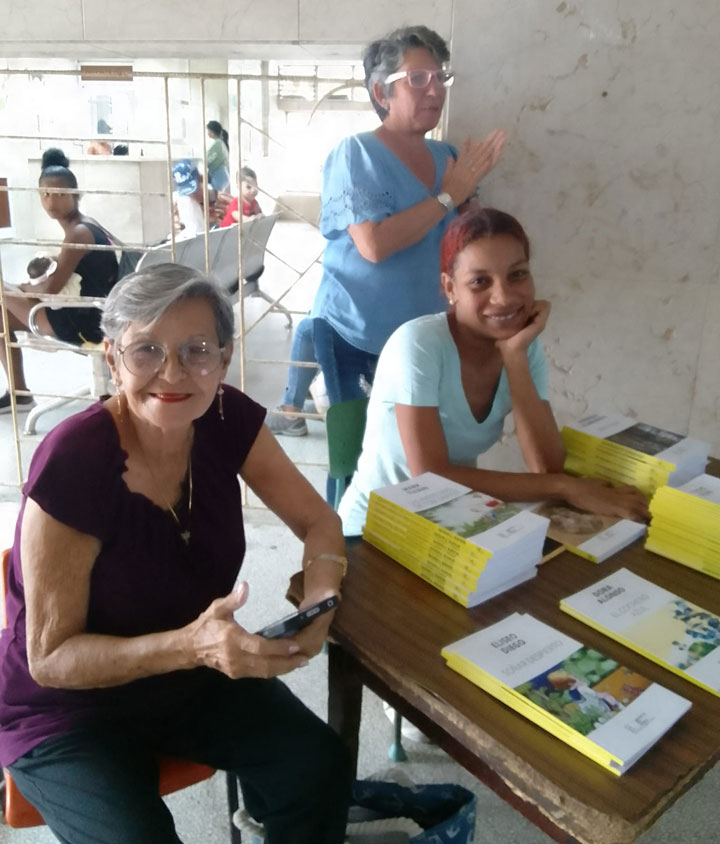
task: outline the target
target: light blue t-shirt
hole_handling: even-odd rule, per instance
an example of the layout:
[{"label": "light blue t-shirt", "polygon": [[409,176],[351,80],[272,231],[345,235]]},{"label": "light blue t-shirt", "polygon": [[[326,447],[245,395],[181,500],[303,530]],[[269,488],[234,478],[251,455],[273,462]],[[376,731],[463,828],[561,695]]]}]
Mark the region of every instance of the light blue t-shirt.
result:
[{"label": "light blue t-shirt", "polygon": [[[393,333],[380,355],[368,407],[367,423],[357,470],[342,500],[339,510],[345,536],[362,534],[370,491],[411,478],[397,424],[395,404],[438,408],[450,462],[456,465],[475,466],[478,455],[486,451],[501,438],[505,416],[513,410],[506,371],[502,370],[490,411],[484,421],[478,422],[470,409],[462,385],[459,355],[449,327],[446,313],[417,318],[404,324]],[[539,396],[547,400],[548,386],[547,365],[540,341],[536,338],[527,349],[531,375]]]},{"label": "light blue t-shirt", "polygon": [[435,162],[435,182],[431,191],[370,131],[344,139],[329,155],[323,169],[322,211],[319,228],[327,241],[323,259],[323,275],[310,316],[324,318],[351,345],[373,354],[379,354],[391,333],[404,322],[422,315],[444,311],[447,304],[440,287],[440,242],[448,222],[456,213],[449,214],[418,242],[377,263],[370,262],[361,256],[347,230],[348,226],[366,221],[377,222],[413,206],[439,193],[449,156],[456,157],[456,150],[448,143],[425,140]]}]

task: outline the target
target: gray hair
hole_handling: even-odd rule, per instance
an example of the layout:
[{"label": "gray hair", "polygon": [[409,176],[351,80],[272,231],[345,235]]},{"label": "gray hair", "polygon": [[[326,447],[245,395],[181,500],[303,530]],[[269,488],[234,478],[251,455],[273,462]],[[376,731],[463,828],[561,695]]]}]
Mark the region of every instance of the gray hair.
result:
[{"label": "gray hair", "polygon": [[214,280],[194,269],[172,263],[164,263],[124,276],[111,290],[105,302],[101,322],[103,334],[112,342],[117,343],[131,324],[152,325],[172,307],[182,301],[194,299],[206,301],[213,311],[218,342],[222,348],[233,339],[234,316],[231,302],[227,294]]},{"label": "gray hair", "polygon": [[383,84],[385,97],[390,95],[389,86],[384,86],[384,80],[399,69],[404,60],[405,52],[412,48],[424,48],[431,53],[440,66],[449,61],[450,55],[446,42],[439,34],[425,26],[420,25],[396,29],[385,37],[370,44],[366,49],[363,56],[365,75],[365,84],[370,96],[371,101],[381,120],[384,120],[389,112],[375,100],[372,87],[377,83]]}]

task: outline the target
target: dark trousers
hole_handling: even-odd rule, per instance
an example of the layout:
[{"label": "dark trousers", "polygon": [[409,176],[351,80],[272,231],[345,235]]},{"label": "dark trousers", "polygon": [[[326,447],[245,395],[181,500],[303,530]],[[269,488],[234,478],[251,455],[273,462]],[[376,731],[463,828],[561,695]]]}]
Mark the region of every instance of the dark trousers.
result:
[{"label": "dark trousers", "polygon": [[343,844],[351,781],[349,756],[336,734],[310,711],[278,680],[229,680],[218,673],[160,717],[128,720],[101,728],[76,730],[43,742],[9,767],[22,794],[37,808],[59,841],[69,844],[173,844],[179,842],[170,813],[158,793],[156,755],[177,756],[238,774],[247,811],[264,826],[267,844]]}]

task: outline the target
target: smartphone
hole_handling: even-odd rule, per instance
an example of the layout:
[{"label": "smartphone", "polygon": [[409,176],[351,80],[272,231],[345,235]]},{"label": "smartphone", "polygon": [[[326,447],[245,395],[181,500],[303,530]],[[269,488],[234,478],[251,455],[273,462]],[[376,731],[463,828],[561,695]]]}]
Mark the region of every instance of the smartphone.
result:
[{"label": "smartphone", "polygon": [[289,615],[257,631],[257,635],[270,639],[291,637],[308,625],[317,617],[335,608],[339,603],[339,597],[334,595],[295,613]]}]

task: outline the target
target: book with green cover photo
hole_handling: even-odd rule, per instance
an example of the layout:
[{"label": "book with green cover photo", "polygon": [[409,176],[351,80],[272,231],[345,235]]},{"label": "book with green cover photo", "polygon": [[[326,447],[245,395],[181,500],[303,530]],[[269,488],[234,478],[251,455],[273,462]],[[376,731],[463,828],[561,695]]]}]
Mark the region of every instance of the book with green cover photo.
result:
[{"label": "book with green cover photo", "polygon": [[449,666],[538,725],[617,774],[623,773],[690,708],[690,702],[618,662],[528,615],[516,613],[499,622],[446,647],[442,652]]},{"label": "book with green cover photo", "polygon": [[471,491],[455,499],[422,511],[423,518],[464,538],[469,539],[494,527],[521,512],[520,508],[512,504],[508,504],[477,491]]}]

